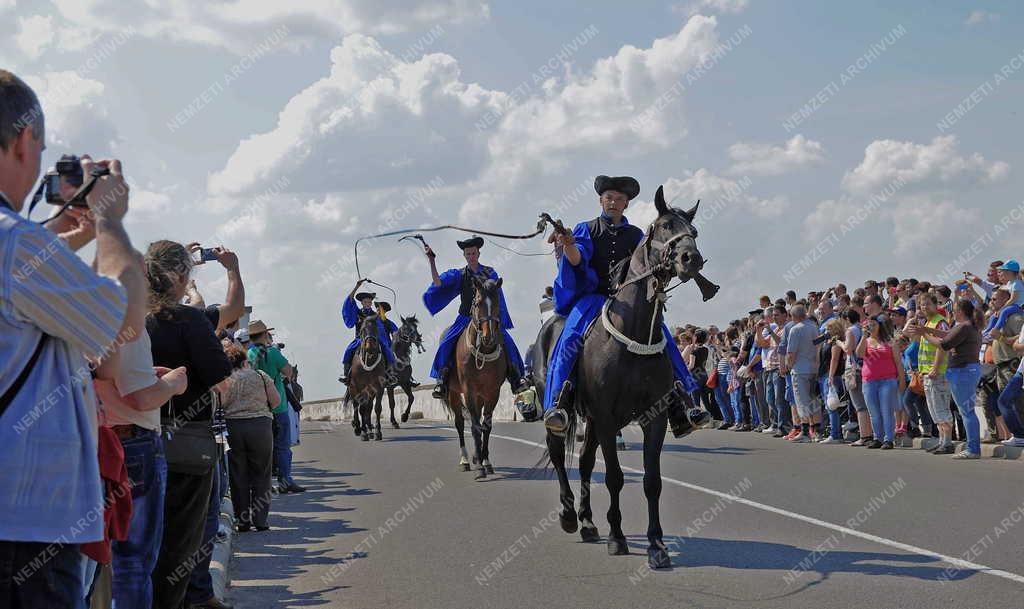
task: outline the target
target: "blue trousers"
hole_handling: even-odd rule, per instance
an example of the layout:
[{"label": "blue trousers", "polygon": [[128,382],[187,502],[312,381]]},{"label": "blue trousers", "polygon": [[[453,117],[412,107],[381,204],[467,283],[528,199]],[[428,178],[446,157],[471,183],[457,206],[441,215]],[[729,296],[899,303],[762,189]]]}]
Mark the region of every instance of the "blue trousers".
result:
[{"label": "blue trousers", "polygon": [[[827,407],[827,400],[829,388],[828,384],[827,377],[823,377],[824,381],[822,392],[823,403],[825,403],[829,419],[830,431],[830,437],[835,440],[843,440],[841,417],[842,408],[833,411]],[[833,386],[835,387],[837,394],[841,396],[844,392],[844,388],[842,375],[836,375],[833,379]]]},{"label": "blue trousers", "polygon": [[895,414],[898,389],[896,378],[867,381],[863,381],[863,393],[868,408],[875,439],[891,442],[895,440]]},{"label": "blue trousers", "polygon": [[974,409],[976,391],[981,375],[981,368],[979,363],[973,363],[962,367],[954,368],[948,368],[946,374],[954,401],[962,418],[967,438],[967,451],[975,454],[980,454],[980,422]]},{"label": "blue trousers", "polygon": [[114,604],[118,607],[136,607],[140,609],[147,609],[151,607],[153,593],[151,575],[156,565],[163,534],[164,499],[167,477],[167,464],[164,456],[162,440],[158,432],[150,431],[122,441],[129,478],[132,484],[132,512],[127,539],[123,541],[112,541],[112,593]]},{"label": "blue trousers", "polygon": [[[462,333],[471,321],[471,317],[459,315],[454,322],[445,332],[442,336],[432,364],[430,376],[440,380],[441,370],[450,367],[457,342]],[[521,378],[525,373],[523,359],[509,331],[504,328],[503,333],[505,351],[511,361],[511,365],[517,369]]]},{"label": "blue trousers", "polygon": [[[601,294],[590,294],[580,298],[568,316],[548,366],[544,400],[544,408],[545,412],[553,407],[555,401],[565,381],[575,382],[573,375],[576,359],[582,350],[584,334],[590,323],[599,315],[607,297]],[[681,381],[686,391],[694,392],[699,388],[689,372],[675,343],[667,327],[662,323],[662,332],[666,339],[665,352],[669,357],[677,380]]]},{"label": "blue trousers", "polygon": [[725,384],[724,375],[720,375],[718,384],[714,389],[715,400],[718,405],[725,423],[732,424],[736,422],[733,413],[727,390]]},{"label": "blue trousers", "polygon": [[1018,398],[1024,390],[1024,376],[1018,371],[1009,381],[1000,394],[997,401],[997,405],[1007,427],[1014,437],[1019,438],[1024,438],[1024,425],[1021,421],[1016,410],[1015,405]]},{"label": "blue trousers", "polygon": [[34,542],[0,541],[0,607],[49,608],[85,609],[81,562],[82,555],[77,544],[57,544]]}]

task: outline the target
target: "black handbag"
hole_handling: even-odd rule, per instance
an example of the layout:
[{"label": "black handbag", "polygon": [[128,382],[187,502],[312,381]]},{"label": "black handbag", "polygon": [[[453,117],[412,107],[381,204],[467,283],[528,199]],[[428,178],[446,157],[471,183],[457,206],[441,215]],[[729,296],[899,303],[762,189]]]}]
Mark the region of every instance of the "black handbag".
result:
[{"label": "black handbag", "polygon": [[[169,471],[177,473],[201,476],[211,472],[218,458],[218,446],[209,421],[193,421],[183,422],[175,417],[174,400],[172,397],[169,409],[172,418],[162,420],[162,425],[165,432],[164,442],[165,456]],[[217,395],[211,390],[210,395],[214,401]]]}]

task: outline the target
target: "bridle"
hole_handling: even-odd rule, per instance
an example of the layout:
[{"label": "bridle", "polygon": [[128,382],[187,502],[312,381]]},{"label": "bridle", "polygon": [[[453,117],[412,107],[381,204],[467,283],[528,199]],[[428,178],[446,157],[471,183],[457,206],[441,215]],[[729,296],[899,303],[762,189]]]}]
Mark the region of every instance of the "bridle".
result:
[{"label": "bridle", "polygon": [[[465,341],[467,347],[474,358],[474,362],[477,370],[481,370],[485,364],[497,360],[503,353],[502,341],[497,340],[494,350],[490,352],[484,352],[482,348],[483,324],[494,325],[500,330],[500,318],[493,317],[493,304],[488,297],[487,302],[487,315],[483,317],[478,316],[476,312],[480,309],[483,291],[481,285],[477,285],[472,307],[473,314],[471,324],[474,330],[475,339],[471,342],[467,331]],[[497,332],[493,332],[494,336],[497,336]]]},{"label": "bridle", "polygon": [[[361,337],[360,346],[357,355],[359,357],[360,363],[363,369],[368,372],[373,370],[380,364],[383,359],[383,351],[380,347],[379,339],[372,334]],[[376,346],[376,357],[372,364],[367,364],[366,357],[366,353],[370,348],[371,344]],[[361,333],[365,334],[367,333],[364,329]],[[368,322],[363,321],[364,324]]]},{"label": "bridle", "polygon": [[[651,289],[647,301],[656,301],[653,309],[647,343],[641,343],[630,338],[615,328],[608,315],[611,297],[604,304],[601,310],[601,319],[604,329],[616,340],[626,346],[629,352],[639,355],[655,355],[663,352],[667,340],[663,335],[660,341],[652,344],[658,314],[663,312],[667,298],[667,292],[681,285],[665,289],[674,275],[675,257],[677,248],[684,239],[689,239],[696,250],[696,231],[688,221],[687,229],[676,234],[664,241],[652,239],[656,220],[649,227],[640,245],[643,249],[643,264],[646,270],[642,273],[616,286],[611,292],[612,296],[627,286],[647,279],[651,280]],[[651,260],[653,251],[657,251],[657,260],[652,265]]]}]

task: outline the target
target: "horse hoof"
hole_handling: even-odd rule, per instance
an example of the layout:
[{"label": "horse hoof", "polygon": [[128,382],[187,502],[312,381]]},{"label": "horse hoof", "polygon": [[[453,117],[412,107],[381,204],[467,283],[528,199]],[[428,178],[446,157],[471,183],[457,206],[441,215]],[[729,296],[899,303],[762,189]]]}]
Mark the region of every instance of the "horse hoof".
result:
[{"label": "horse hoof", "polygon": [[671,559],[669,556],[667,549],[664,545],[656,545],[648,548],[648,566],[652,569],[666,569],[671,567]]},{"label": "horse hoof", "polygon": [[380,441],[383,439],[382,432],[378,431],[375,435],[375,440]]},{"label": "horse hoof", "polygon": [[569,509],[569,510],[564,509],[559,513],[559,518],[562,529],[567,533],[571,534],[576,532],[578,527],[578,522],[576,514],[573,510]]},{"label": "horse hoof", "polygon": [[408,422],[409,418],[409,413],[405,412],[407,413],[402,413],[401,418],[401,422],[403,423]]},{"label": "horse hoof", "polygon": [[361,440],[365,442],[370,440],[369,434],[365,434],[365,433],[361,435]]},{"label": "horse hoof", "polygon": [[601,538],[596,526],[591,527],[584,527],[580,529],[580,533],[582,541],[586,543],[592,543],[599,542]]},{"label": "horse hoof", "polygon": [[612,556],[619,555],[628,555],[629,553],[628,547],[624,538],[620,539],[616,539],[610,537],[607,542],[608,554]]},{"label": "horse hoof", "polygon": [[493,467],[494,466],[489,463],[487,463],[484,468],[487,474],[493,475],[495,472]]},{"label": "horse hoof", "polygon": [[396,421],[392,421],[392,427],[395,429],[400,429],[400,426],[398,422]]},{"label": "horse hoof", "polygon": [[486,469],[482,468],[480,469],[479,469],[475,477],[474,478],[475,480],[479,480],[486,479],[487,475]]},{"label": "horse hoof", "polygon": [[358,437],[362,435],[360,430],[358,429],[354,429],[354,435]]},{"label": "horse hoof", "polygon": [[461,463],[460,466],[461,470],[465,472],[471,471],[471,467],[469,463]]}]

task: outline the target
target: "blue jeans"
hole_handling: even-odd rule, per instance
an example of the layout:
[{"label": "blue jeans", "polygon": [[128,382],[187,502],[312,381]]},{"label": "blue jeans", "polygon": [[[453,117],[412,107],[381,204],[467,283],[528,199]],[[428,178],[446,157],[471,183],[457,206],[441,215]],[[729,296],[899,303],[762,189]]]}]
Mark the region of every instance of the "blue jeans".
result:
[{"label": "blue jeans", "polygon": [[132,484],[132,514],[127,539],[123,541],[112,541],[112,593],[115,606],[150,609],[153,594],[151,576],[157,562],[163,534],[164,510],[164,500],[168,471],[161,437],[157,431],[146,431],[131,439],[122,440],[127,471]]},{"label": "blue jeans", "polygon": [[764,383],[765,391],[764,391],[769,421],[763,422],[767,425],[773,426],[777,428],[779,425],[775,404],[776,399],[775,384],[775,378],[777,375],[777,371],[773,370],[763,372]]},{"label": "blue jeans", "polygon": [[718,405],[725,423],[731,424],[735,422],[727,390],[725,386],[724,375],[719,375],[718,385],[714,389],[715,400]]},{"label": "blue jeans", "polygon": [[[834,440],[843,440],[843,433],[841,419],[841,414],[842,408],[832,410],[827,407],[827,402],[829,387],[826,376],[821,397],[826,405],[826,410],[828,414],[830,429],[830,437]],[[838,395],[842,396],[845,391],[841,374],[833,377],[833,385]]]},{"label": "blue jeans", "polygon": [[1007,427],[1014,437],[1020,438],[1024,438],[1024,428],[1015,408],[1016,402],[1024,390],[1024,376],[1018,371],[1009,381],[1000,394],[997,401],[997,405]]},{"label": "blue jeans", "polygon": [[980,423],[974,408],[976,391],[981,375],[981,368],[979,363],[973,363],[962,367],[947,369],[946,376],[949,381],[952,395],[963,422],[967,438],[967,451],[974,454],[980,454]]},{"label": "blue jeans", "polygon": [[787,380],[788,376],[783,376],[777,369],[773,374],[772,380],[774,385],[775,403],[775,417],[777,425],[780,430],[788,430],[792,425],[790,413],[790,408],[787,395]]},{"label": "blue jeans", "polygon": [[742,389],[737,389],[737,390],[730,392],[730,403],[735,421],[738,425],[743,423],[743,417],[741,405],[742,394]]},{"label": "blue jeans", "polygon": [[77,544],[62,545],[47,543],[7,541],[0,541],[0,607],[21,607],[26,608],[47,607],[75,609],[85,609],[81,554]]},{"label": "blue jeans", "polygon": [[274,461],[278,471],[278,479],[283,483],[287,485],[295,483],[291,476],[291,470],[292,454],[290,442],[291,433],[290,428],[290,421],[287,409],[279,413],[274,414],[274,419],[276,423],[274,441]]},{"label": "blue jeans", "polygon": [[187,604],[197,604],[202,603],[214,597],[212,577],[209,571],[209,567],[212,557],[214,543],[219,524],[220,507],[223,496],[223,483],[226,477],[222,459],[220,459],[214,469],[214,479],[206,516],[202,542],[198,551],[199,558],[191,574],[188,588],[185,599]]},{"label": "blue jeans", "polygon": [[[891,442],[895,440],[895,415],[898,386],[897,380],[894,378],[863,381],[863,391],[866,404],[868,408],[875,439]],[[878,431],[883,430],[881,435]]]}]

